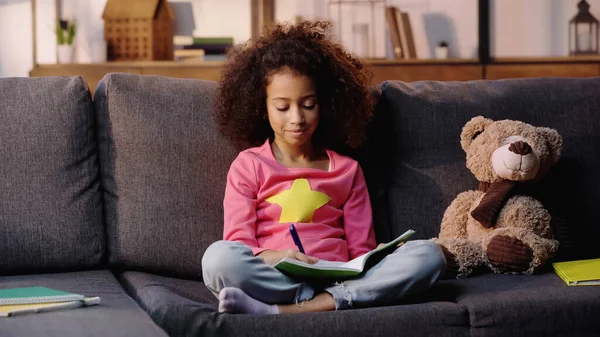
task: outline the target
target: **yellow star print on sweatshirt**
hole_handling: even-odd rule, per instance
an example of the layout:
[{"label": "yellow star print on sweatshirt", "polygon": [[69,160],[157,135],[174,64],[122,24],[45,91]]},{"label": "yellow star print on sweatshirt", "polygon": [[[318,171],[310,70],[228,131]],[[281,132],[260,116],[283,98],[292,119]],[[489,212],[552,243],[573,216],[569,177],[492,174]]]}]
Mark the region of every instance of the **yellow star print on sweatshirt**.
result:
[{"label": "yellow star print on sweatshirt", "polygon": [[282,209],[279,221],[280,223],[293,222],[298,222],[309,223],[313,221],[313,216],[315,211],[329,202],[331,199],[328,195],[320,192],[311,190],[308,180],[303,178],[299,178],[294,181],[290,189],[282,191],[278,194],[265,199],[270,203],[279,205]]}]

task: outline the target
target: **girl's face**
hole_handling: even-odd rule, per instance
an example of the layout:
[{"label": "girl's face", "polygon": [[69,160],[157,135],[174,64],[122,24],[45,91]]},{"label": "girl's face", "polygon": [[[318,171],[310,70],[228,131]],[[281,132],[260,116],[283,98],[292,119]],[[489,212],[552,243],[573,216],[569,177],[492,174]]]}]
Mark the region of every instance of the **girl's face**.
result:
[{"label": "girl's face", "polygon": [[304,75],[300,75],[290,70],[284,69],[273,74],[270,78],[270,82],[266,89],[266,103],[270,125],[273,130],[277,144],[299,149],[307,146],[311,146],[311,137],[317,128],[319,120],[319,108],[317,102],[316,90],[312,80]]}]

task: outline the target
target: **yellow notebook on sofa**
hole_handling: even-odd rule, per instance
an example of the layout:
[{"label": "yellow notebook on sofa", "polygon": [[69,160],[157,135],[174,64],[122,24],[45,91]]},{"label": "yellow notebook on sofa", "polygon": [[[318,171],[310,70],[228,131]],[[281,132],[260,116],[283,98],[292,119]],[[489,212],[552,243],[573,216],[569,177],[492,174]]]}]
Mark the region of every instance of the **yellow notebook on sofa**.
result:
[{"label": "yellow notebook on sofa", "polygon": [[579,260],[553,263],[553,267],[557,275],[562,279],[570,286],[595,285],[600,285],[600,258],[595,259]]}]

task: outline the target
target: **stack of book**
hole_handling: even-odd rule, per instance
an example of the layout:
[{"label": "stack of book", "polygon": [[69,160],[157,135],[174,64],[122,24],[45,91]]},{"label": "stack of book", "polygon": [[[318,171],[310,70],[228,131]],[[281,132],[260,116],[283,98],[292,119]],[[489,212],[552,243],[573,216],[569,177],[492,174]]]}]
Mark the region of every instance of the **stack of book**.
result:
[{"label": "stack of book", "polygon": [[386,19],[395,59],[416,59],[417,55],[413,33],[409,15],[407,12],[404,12],[393,6],[386,7]]},{"label": "stack of book", "polygon": [[96,305],[100,303],[100,297],[86,297],[82,295],[43,287],[27,287],[23,288],[16,288],[0,289],[0,317],[9,317],[24,314],[76,308],[86,306]]},{"label": "stack of book", "polygon": [[205,37],[183,36],[174,36],[174,43],[175,48],[174,53],[174,57],[176,61],[225,61],[227,49],[234,45],[233,37]]}]

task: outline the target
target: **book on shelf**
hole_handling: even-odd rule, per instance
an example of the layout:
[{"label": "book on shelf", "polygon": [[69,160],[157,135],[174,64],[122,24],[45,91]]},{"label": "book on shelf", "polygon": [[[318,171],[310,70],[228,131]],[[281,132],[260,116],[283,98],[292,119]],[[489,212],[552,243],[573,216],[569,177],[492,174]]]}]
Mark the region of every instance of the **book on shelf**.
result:
[{"label": "book on shelf", "polygon": [[395,59],[417,59],[416,49],[412,27],[408,13],[404,12],[393,6],[388,6],[386,9],[386,19]]},{"label": "book on shelf", "polygon": [[176,61],[195,62],[199,62],[204,61],[205,52],[201,49],[187,50],[189,49],[175,49],[173,52],[175,62]]},{"label": "book on shelf", "polygon": [[317,279],[321,278],[328,279],[335,279],[339,280],[356,276],[362,273],[369,267],[377,263],[387,255],[391,253],[400,245],[407,241],[409,237],[416,232],[410,229],[395,239],[368,252],[350,261],[346,262],[320,260],[314,264],[310,264],[293,259],[285,258],[274,265],[275,268],[293,277],[312,279]]},{"label": "book on shelf", "polygon": [[[174,61],[194,62],[216,60],[220,61],[225,59],[226,57],[227,50],[233,46],[233,37],[222,36],[206,37],[188,36],[178,35],[174,37]],[[209,58],[206,56],[212,56]]]},{"label": "book on shelf", "polygon": [[233,37],[224,36],[206,37],[195,36],[185,35],[174,35],[173,40],[174,45],[180,46],[203,45],[227,46],[231,46],[235,43]]},{"label": "book on shelf", "polygon": [[225,36],[215,36],[211,37],[193,37],[193,44],[226,45],[233,45],[234,41],[233,37]]},{"label": "book on shelf", "polygon": [[389,36],[391,41],[394,55],[395,59],[403,59],[404,57],[403,49],[401,39],[400,37],[398,24],[396,20],[396,8],[390,6],[385,9]]},{"label": "book on shelf", "polygon": [[552,264],[554,270],[557,275],[569,286],[600,285],[600,258],[591,259],[557,262]]},{"label": "book on shelf", "polygon": [[231,46],[232,45],[226,45],[204,44],[194,44],[192,45],[186,45],[181,48],[184,50],[202,50],[208,55],[212,55],[225,54],[227,51]]},{"label": "book on shelf", "polygon": [[404,56],[405,59],[416,59],[417,56],[412,27],[410,20],[409,13],[398,10],[396,11],[396,15],[402,38],[403,46],[405,51]]}]

